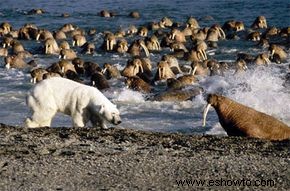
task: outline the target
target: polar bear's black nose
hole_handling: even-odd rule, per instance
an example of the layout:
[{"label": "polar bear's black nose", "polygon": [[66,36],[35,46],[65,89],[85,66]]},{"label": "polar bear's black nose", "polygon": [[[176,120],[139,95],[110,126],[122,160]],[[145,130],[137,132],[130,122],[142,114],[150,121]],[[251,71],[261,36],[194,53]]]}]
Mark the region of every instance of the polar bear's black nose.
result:
[{"label": "polar bear's black nose", "polygon": [[117,125],[121,123],[123,121],[120,120],[116,122],[117,124]]}]

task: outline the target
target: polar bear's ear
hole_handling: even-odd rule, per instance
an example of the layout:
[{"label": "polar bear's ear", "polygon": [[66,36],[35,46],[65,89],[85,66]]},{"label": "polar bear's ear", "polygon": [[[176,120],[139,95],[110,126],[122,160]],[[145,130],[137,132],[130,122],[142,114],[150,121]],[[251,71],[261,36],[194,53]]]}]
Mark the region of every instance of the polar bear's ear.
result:
[{"label": "polar bear's ear", "polygon": [[103,105],[101,105],[99,112],[101,114],[103,114],[105,110],[105,106]]}]

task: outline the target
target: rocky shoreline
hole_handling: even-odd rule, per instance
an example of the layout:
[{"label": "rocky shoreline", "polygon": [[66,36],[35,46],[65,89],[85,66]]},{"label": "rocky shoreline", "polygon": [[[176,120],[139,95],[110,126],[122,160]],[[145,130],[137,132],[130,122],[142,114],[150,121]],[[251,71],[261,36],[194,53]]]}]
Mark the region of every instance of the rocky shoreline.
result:
[{"label": "rocky shoreline", "polygon": [[[290,140],[280,141],[271,141],[239,137],[233,137],[186,135],[174,133],[171,134],[139,131],[130,129],[111,128],[107,130],[99,130],[91,128],[49,128],[29,129],[0,124],[0,190],[139,190],[206,190],[210,189],[217,190],[290,190]],[[267,180],[271,180],[274,184],[265,184]],[[194,181],[204,181],[204,186]],[[235,185],[238,180],[240,184]]]}]

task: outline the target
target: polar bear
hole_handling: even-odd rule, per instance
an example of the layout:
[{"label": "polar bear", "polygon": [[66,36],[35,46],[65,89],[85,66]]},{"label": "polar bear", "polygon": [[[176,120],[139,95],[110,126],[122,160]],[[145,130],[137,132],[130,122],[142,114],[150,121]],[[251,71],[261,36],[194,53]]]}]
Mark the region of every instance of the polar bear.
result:
[{"label": "polar bear", "polygon": [[46,79],[36,84],[29,93],[26,101],[32,112],[32,116],[30,118],[26,118],[25,125],[30,128],[50,126],[52,119],[58,111],[71,116],[74,127],[83,127],[90,121],[94,127],[100,127],[106,130],[105,120],[116,125],[120,124],[121,122],[119,111],[116,106],[103,95],[97,88],[78,83],[71,80],[59,77]]}]

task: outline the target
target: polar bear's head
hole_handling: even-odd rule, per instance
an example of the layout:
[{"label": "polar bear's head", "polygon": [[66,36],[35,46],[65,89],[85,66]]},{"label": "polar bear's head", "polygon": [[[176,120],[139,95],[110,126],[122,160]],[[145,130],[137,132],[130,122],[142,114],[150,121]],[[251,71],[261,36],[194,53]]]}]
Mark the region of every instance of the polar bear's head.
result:
[{"label": "polar bear's head", "polygon": [[110,105],[112,106],[105,105],[101,105],[100,111],[99,112],[102,117],[113,124],[116,125],[120,124],[121,122],[120,114],[118,109],[117,109],[116,105]]}]

